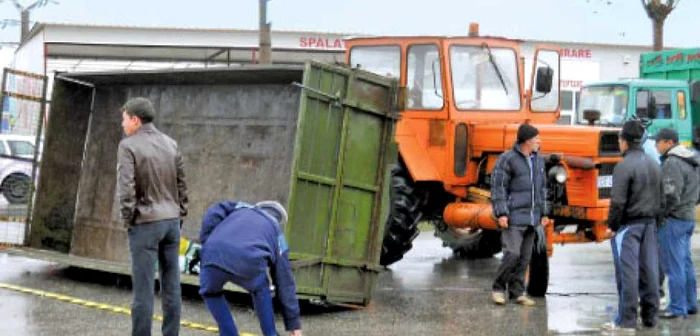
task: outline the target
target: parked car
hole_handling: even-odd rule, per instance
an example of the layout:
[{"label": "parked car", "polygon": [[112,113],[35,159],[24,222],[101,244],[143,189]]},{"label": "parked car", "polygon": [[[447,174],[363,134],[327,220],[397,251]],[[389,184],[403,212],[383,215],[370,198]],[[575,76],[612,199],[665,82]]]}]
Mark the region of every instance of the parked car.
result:
[{"label": "parked car", "polygon": [[34,145],[36,138],[32,136],[5,134],[0,134],[0,192],[10,204],[22,204],[28,202],[30,191],[30,186],[35,148]]}]

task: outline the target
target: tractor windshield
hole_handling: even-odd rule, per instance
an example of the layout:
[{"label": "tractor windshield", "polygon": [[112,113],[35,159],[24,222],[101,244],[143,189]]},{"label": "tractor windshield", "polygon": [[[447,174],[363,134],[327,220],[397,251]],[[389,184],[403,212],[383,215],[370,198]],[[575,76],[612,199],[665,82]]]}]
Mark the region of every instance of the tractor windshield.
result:
[{"label": "tractor windshield", "polygon": [[600,112],[598,120],[594,120],[594,124],[608,126],[621,126],[624,120],[627,109],[629,94],[629,88],[625,85],[596,85],[582,88],[580,95],[579,106],[577,110],[577,114],[576,119],[578,124],[586,124],[590,123],[585,118],[584,112],[588,111],[595,111]]},{"label": "tractor windshield", "polygon": [[451,71],[454,90],[454,101],[458,110],[519,110],[521,106],[521,98],[519,84],[517,60],[514,50],[507,48],[491,48],[479,46],[454,45],[450,49]]}]

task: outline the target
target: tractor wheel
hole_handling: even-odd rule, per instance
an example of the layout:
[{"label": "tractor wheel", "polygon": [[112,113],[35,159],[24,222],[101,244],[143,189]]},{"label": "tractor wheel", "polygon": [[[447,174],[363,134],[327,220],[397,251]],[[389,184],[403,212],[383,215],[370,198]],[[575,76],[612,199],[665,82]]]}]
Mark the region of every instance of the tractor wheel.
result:
[{"label": "tractor wheel", "polygon": [[538,252],[534,249],[531,259],[528,272],[528,278],[527,291],[528,295],[535,297],[544,297],[547,291],[549,278],[549,259],[546,251]]},{"label": "tractor wheel", "polygon": [[12,173],[1,182],[0,187],[2,194],[10,204],[20,204],[27,203],[29,198],[31,178],[29,176],[19,173]]},{"label": "tractor wheel", "polygon": [[451,248],[456,256],[469,259],[490,258],[501,251],[501,247],[500,232],[491,230],[455,229],[449,228],[442,220],[435,223],[435,236],[439,238],[443,241],[443,246]]},{"label": "tractor wheel", "polygon": [[380,260],[380,264],[385,266],[396,262],[403,258],[403,255],[412,248],[412,242],[418,234],[418,224],[422,216],[420,209],[420,205],[421,199],[418,190],[405,167],[401,164],[397,164],[392,168],[391,177],[390,212],[386,223]]}]

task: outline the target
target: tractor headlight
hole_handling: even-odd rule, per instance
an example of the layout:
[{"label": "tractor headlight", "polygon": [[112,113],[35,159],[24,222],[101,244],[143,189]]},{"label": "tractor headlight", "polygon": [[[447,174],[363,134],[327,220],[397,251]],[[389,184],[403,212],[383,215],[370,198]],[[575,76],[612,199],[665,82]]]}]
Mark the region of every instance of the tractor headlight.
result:
[{"label": "tractor headlight", "polygon": [[549,169],[548,174],[549,178],[561,184],[565,183],[568,177],[567,171],[565,167],[561,165],[555,165]]}]

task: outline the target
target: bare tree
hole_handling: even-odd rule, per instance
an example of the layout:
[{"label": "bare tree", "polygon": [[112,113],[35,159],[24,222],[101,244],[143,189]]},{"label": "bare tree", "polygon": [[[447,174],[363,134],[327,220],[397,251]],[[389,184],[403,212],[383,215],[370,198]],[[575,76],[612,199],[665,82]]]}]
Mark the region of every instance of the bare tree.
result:
[{"label": "bare tree", "polygon": [[640,0],[648,16],[652,20],[653,30],[653,44],[655,52],[663,50],[663,39],[664,23],[668,16],[676,7],[681,0]]}]

